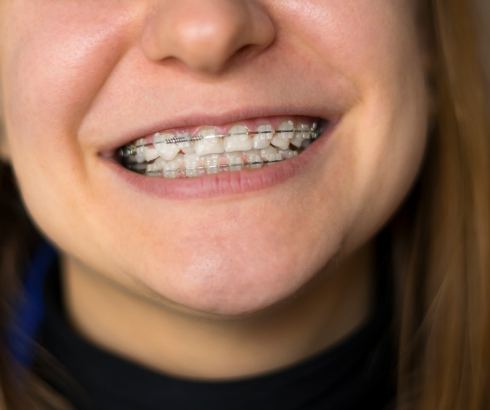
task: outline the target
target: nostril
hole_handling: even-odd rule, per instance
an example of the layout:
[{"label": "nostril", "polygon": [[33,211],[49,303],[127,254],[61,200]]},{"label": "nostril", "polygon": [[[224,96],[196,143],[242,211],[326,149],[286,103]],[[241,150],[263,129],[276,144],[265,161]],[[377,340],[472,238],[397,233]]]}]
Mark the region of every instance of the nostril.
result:
[{"label": "nostril", "polygon": [[235,54],[235,58],[238,59],[244,59],[248,56],[252,54],[256,51],[257,47],[253,45],[249,44],[247,44],[238,49],[236,53]]}]

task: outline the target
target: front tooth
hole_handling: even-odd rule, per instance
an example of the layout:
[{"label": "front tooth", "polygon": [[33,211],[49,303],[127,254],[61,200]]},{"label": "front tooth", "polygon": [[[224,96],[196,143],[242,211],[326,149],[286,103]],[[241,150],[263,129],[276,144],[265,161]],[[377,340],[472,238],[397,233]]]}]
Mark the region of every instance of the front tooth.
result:
[{"label": "front tooth", "polygon": [[230,169],[234,169],[239,168],[242,166],[243,162],[241,154],[237,153],[227,153],[226,156]]},{"label": "front tooth", "polygon": [[163,165],[163,171],[167,173],[176,173],[184,166],[184,162],[182,156],[183,155],[179,155],[173,160],[169,161],[165,161]]},{"label": "front tooth", "polygon": [[281,123],[278,128],[277,131],[272,139],[271,144],[279,148],[284,149],[288,149],[291,138],[294,136],[294,125],[293,121],[289,120]]},{"label": "front tooth", "polygon": [[176,145],[179,149],[181,151],[185,154],[195,153],[193,141],[192,143],[191,139],[191,134],[188,132],[178,132],[175,138],[179,141]]},{"label": "front tooth", "polygon": [[178,145],[181,151],[185,154],[190,154],[195,153],[195,148],[193,143],[189,142],[184,142],[186,143],[179,143]]},{"label": "front tooth", "polygon": [[202,138],[194,143],[195,153],[200,156],[211,154],[218,154],[224,152],[223,144],[220,138],[217,136],[218,132],[215,127],[207,127],[199,130],[197,135]]},{"label": "front tooth", "polygon": [[185,169],[190,170],[194,170],[198,168],[201,157],[197,154],[188,154],[188,155],[183,156]]},{"label": "front tooth", "polygon": [[175,170],[164,170],[163,173],[164,177],[174,179],[172,178],[176,178],[178,175],[179,171]]},{"label": "front tooth", "polygon": [[259,167],[262,165],[263,161],[259,152],[254,150],[246,153],[246,155],[247,163],[252,167]]},{"label": "front tooth", "polygon": [[204,163],[203,158],[196,154],[190,154],[184,156],[185,175],[188,176],[198,176],[204,174]]},{"label": "front tooth", "polygon": [[153,137],[153,142],[154,146],[160,157],[167,161],[173,160],[177,155],[180,149],[175,143],[171,142],[175,137],[175,135],[171,133],[156,133]]},{"label": "front tooth", "polygon": [[252,141],[248,134],[248,127],[241,125],[236,125],[229,129],[228,136],[224,138],[224,151],[228,152],[247,151],[252,149]]},{"label": "front tooth", "polygon": [[219,166],[220,156],[216,154],[212,154],[214,155],[209,155],[204,158],[204,165],[206,169],[207,173],[212,174],[217,173],[219,170]]},{"label": "front tooth", "polygon": [[257,127],[257,133],[253,139],[253,149],[264,149],[269,146],[273,136],[273,130],[272,125],[268,124],[263,124]]}]

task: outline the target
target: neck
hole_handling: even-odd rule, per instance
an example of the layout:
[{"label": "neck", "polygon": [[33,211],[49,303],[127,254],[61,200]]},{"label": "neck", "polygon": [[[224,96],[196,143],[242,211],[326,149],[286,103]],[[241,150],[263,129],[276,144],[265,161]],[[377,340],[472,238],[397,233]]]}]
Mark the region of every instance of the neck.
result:
[{"label": "neck", "polygon": [[63,289],[66,309],[70,321],[77,331],[90,341],[101,347],[154,370],[177,376],[207,379],[220,379],[242,377],[269,371],[289,365],[327,348],[344,337],[367,319],[373,302],[373,268],[374,246],[369,243],[327,271],[321,272],[299,292],[282,303],[270,308],[245,317],[235,318],[208,317],[172,308],[125,289],[68,257],[63,258]]}]

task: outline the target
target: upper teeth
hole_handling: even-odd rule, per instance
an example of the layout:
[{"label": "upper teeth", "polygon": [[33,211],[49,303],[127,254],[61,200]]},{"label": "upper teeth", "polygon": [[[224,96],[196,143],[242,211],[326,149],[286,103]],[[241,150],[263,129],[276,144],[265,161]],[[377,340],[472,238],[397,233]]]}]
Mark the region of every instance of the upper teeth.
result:
[{"label": "upper teeth", "polygon": [[135,163],[151,162],[159,157],[166,161],[172,161],[181,152],[193,157],[188,160],[205,155],[238,152],[246,152],[252,150],[262,150],[272,145],[282,150],[287,150],[291,143],[294,149],[304,146],[304,142],[317,138],[320,133],[317,122],[306,123],[302,122],[295,124],[293,119],[281,122],[275,131],[271,124],[260,124],[255,131],[248,129],[246,125],[239,124],[232,126],[226,134],[219,134],[217,127],[202,127],[192,135],[187,132],[174,133],[170,132],[160,132],[153,135],[151,141],[141,138],[134,143],[121,148],[119,154],[127,161]]}]

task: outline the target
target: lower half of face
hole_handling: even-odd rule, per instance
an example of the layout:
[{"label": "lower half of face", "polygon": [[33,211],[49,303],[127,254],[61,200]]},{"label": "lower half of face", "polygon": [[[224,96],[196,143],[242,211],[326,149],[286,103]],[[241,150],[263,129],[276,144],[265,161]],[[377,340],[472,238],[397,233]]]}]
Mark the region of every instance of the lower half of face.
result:
[{"label": "lower half of face", "polygon": [[[402,1],[386,2],[380,0],[355,12],[346,2],[332,2],[331,7],[312,0],[310,7],[274,6],[264,8],[278,23],[277,43],[243,63],[243,67],[216,79],[212,89],[191,74],[149,62],[138,50],[138,44],[121,23],[102,33],[99,40],[87,42],[77,12],[62,39],[54,29],[35,38],[32,27],[44,23],[32,15],[24,24],[17,8],[11,11],[22,28],[3,49],[4,112],[12,161],[25,202],[35,221],[68,257],[76,259],[80,265],[133,291],[197,311],[230,315],[257,311],[278,304],[328,268],[333,258],[346,258],[373,237],[401,203],[415,179],[423,157],[426,139],[428,102],[423,65],[415,26]],[[202,176],[184,173],[176,178],[139,174],[100,154],[103,144],[100,135],[113,135],[113,129],[106,124],[132,123],[151,112],[153,123],[161,120],[155,107],[158,98],[150,90],[151,80],[174,100],[160,102],[184,107],[206,94],[226,108],[226,95],[235,92],[238,97],[231,102],[238,113],[242,102],[250,107],[255,94],[257,107],[267,105],[286,122],[300,117],[311,126],[318,118],[324,125],[315,141],[293,154],[279,156],[280,161],[259,168],[218,170]],[[60,60],[60,66],[35,68],[27,64],[42,55]],[[193,88],[197,91],[193,99],[171,87],[177,81],[182,90]],[[297,112],[278,112],[277,107],[291,106],[300,107]],[[25,46],[25,57],[13,52],[23,39]],[[144,92],[136,105],[126,107],[136,94]],[[335,116],[330,108],[333,93],[337,98]],[[268,122],[257,114],[248,121]],[[320,22],[311,19],[327,19],[324,31]],[[233,158],[224,153],[217,160]],[[243,162],[249,155],[239,151]],[[278,151],[280,141],[270,145]],[[136,91],[129,93],[128,81]]]}]

